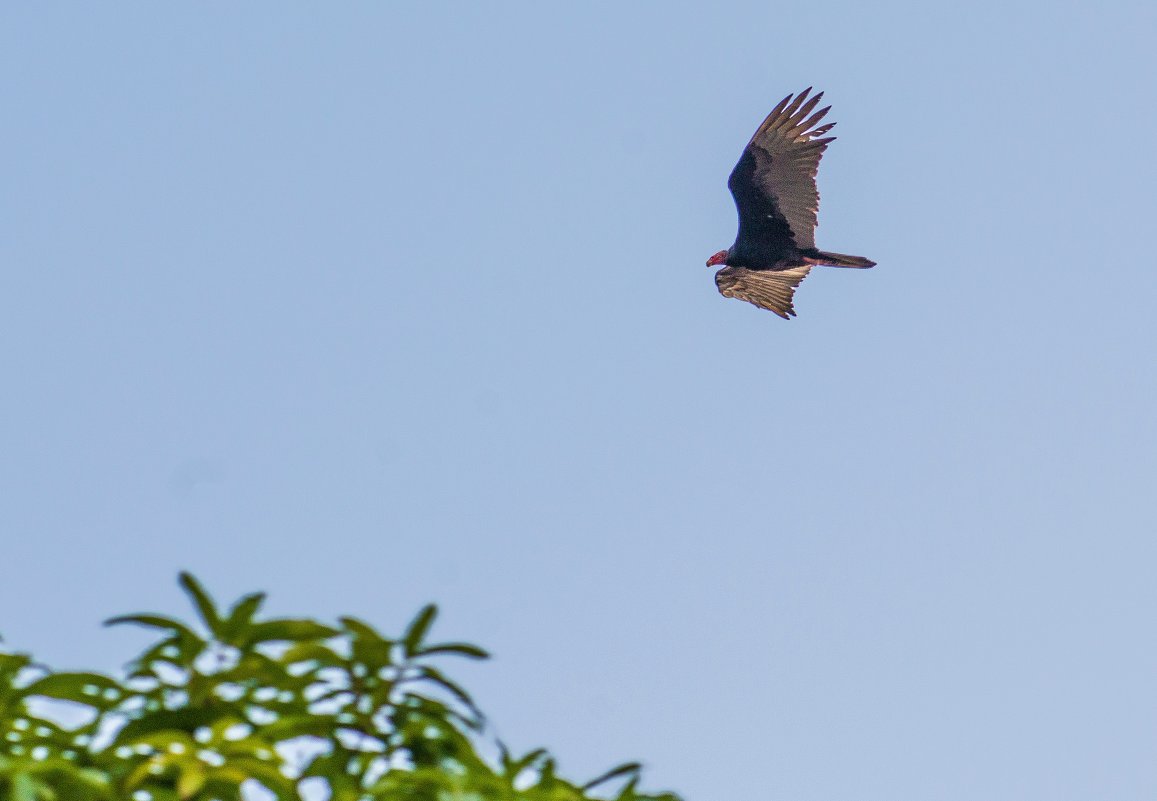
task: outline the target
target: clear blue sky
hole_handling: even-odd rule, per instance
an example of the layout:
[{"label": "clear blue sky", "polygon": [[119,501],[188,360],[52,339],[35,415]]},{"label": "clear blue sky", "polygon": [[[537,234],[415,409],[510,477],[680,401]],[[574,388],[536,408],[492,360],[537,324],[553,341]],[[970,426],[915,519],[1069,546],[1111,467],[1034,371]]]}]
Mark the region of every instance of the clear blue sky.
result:
[{"label": "clear blue sky", "polygon": [[[0,527],[4,538],[0,625],[7,642],[61,667],[115,667],[142,642],[134,633],[101,631],[104,616],[143,609],[185,613],[174,573],[189,567],[223,597],[266,588],[275,613],[361,616],[396,629],[427,599],[443,604],[442,634],[492,647],[495,661],[458,672],[515,747],[552,746],[569,773],[588,776],[620,759],[643,758],[652,783],[698,799],[1137,799],[1157,797],[1157,580],[1157,423],[1155,7],[1152,3],[757,3],[693,4],[248,4],[7,4],[0,12],[0,183]],[[820,247],[874,258],[874,271],[818,270],[800,288],[793,322],[717,296],[705,258],[733,241],[735,218],[724,180],[755,126],[782,95],[812,85],[826,89],[840,136],[821,165]]]}]

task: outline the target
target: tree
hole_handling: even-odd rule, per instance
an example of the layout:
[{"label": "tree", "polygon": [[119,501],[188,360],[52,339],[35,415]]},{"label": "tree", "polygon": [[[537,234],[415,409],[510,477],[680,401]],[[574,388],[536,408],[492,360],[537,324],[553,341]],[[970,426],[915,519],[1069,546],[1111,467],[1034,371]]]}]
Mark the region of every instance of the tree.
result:
[{"label": "tree", "polygon": [[179,583],[196,609],[197,625],[154,614],[125,615],[108,621],[109,625],[137,625],[157,632],[157,640],[136,657],[119,678],[94,672],[52,672],[24,654],[0,651],[0,797],[12,801],[247,801],[251,799],[357,801],[412,799],[419,801],[586,801],[610,787],[615,801],[679,801],[675,795],[639,792],[640,765],[627,762],[582,785],[558,776],[554,759],[542,748],[517,757],[487,736],[486,720],[467,692],[435,665],[445,657],[487,659],[485,650],[467,643],[432,643],[427,639],[438,610],[432,605],[423,607],[398,638],[385,637],[363,620],[342,616],[334,626],[308,619],[260,619],[264,593],[245,595],[224,612],[191,574],[181,573]]}]

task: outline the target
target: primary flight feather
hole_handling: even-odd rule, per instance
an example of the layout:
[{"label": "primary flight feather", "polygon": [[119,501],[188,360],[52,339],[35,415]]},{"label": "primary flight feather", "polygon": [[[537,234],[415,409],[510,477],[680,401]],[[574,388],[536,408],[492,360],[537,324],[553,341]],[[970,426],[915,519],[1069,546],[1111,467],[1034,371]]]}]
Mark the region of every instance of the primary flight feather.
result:
[{"label": "primary flight feather", "polygon": [[784,98],[758,128],[729,177],[728,186],[737,206],[739,225],[735,243],[727,250],[716,253],[707,262],[707,266],[725,265],[714,277],[720,293],[769,310],[785,319],[795,315],[792,301],[796,288],[814,265],[866,268],[876,265],[870,259],[817,250],[814,241],[819,197],[815,179],[821,156],[835,137],[825,135],[836,123],[819,124],[829,111],[830,106],[814,111],[823,95],[822,91],[809,99],[810,88],[797,95]]}]

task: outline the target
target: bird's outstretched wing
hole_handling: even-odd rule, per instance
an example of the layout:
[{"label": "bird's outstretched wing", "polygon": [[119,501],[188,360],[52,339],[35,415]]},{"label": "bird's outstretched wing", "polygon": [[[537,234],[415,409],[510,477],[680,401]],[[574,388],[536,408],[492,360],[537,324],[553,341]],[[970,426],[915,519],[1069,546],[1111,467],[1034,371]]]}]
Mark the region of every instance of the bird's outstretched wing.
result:
[{"label": "bird's outstretched wing", "polygon": [[813,248],[819,198],[815,178],[822,155],[834,137],[823,137],[836,123],[817,125],[829,111],[830,105],[812,113],[822,96],[822,92],[809,99],[810,88],[797,95],[784,98],[772,111],[758,128],[730,176],[728,184],[737,206],[740,221],[737,245],[746,242],[757,248],[761,242],[769,257],[774,257],[776,247]]},{"label": "bird's outstretched wing", "polygon": [[715,278],[718,289],[723,296],[742,300],[771,311],[785,319],[796,316],[792,302],[795,290],[811,269],[811,265],[804,265],[783,271],[758,270],[750,270],[738,267],[727,267],[717,272]]}]

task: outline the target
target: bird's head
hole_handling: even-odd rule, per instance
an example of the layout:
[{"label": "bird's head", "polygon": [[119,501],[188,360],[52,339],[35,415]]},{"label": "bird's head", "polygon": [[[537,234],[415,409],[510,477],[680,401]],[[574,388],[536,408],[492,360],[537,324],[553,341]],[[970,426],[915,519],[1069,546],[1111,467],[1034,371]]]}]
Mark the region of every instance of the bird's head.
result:
[{"label": "bird's head", "polygon": [[716,253],[709,258],[706,263],[706,267],[718,266],[716,265],[726,264],[729,253],[727,250],[723,250]]}]

